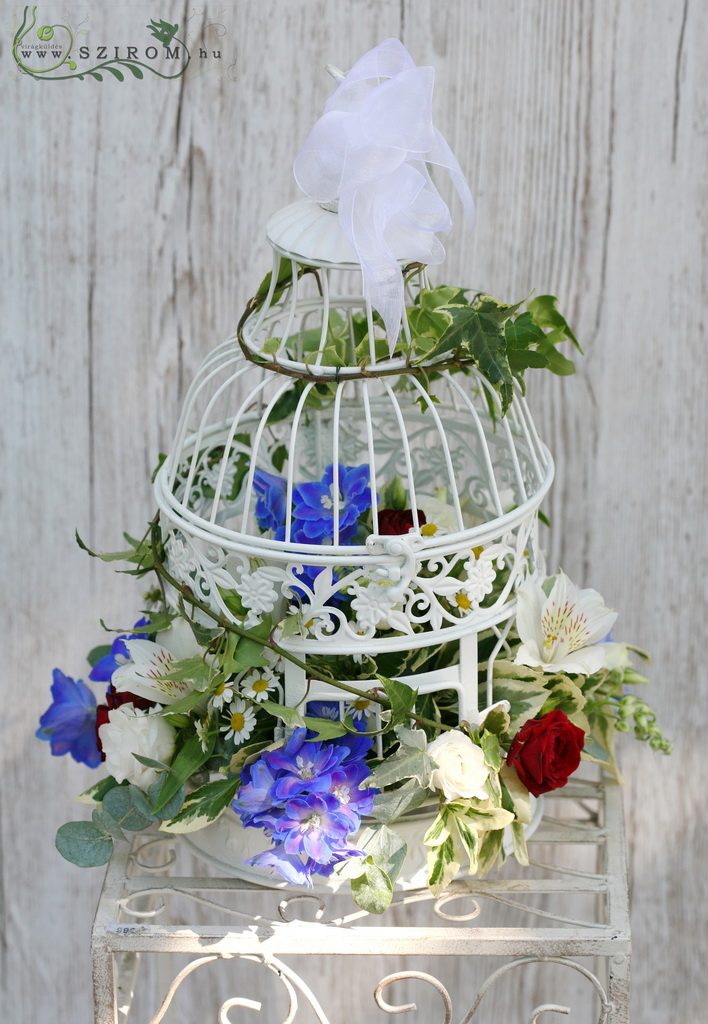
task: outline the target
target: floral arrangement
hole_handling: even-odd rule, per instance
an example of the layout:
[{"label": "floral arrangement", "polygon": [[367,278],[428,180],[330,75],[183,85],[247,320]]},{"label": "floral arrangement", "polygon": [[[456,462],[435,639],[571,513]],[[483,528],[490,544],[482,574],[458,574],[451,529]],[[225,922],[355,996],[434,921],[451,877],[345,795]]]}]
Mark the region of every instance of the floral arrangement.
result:
[{"label": "floral arrangement", "polygon": [[[66,823],[57,832],[56,845],[62,856],[83,867],[108,862],[114,842],[151,826],[176,835],[206,827],[224,813],[262,833],[263,850],[248,862],[298,885],[311,885],[315,876],[345,875],[358,905],[373,912],[385,910],[405,860],[408,842],[399,830],[407,815],[428,808],[430,825],[420,839],[427,850],[427,885],[439,894],[464,866],[470,874],[486,874],[512,851],[519,862],[528,863],[524,827],[530,822],[533,799],[564,786],[583,760],[596,762],[616,777],[615,733],[630,731],[659,751],[669,752],[652,711],[633,689],[648,681],[631,666],[630,652],[646,658],[640,650],[610,639],[617,615],[595,590],[577,588],[562,572],[541,581],[529,575],[516,590],[516,616],[502,642],[492,629],[477,634],[481,713],[461,721],[456,690],[419,694],[410,679],[457,663],[461,647],[457,640],[372,655],[308,655],[307,664],[286,647],[289,636],[310,636],[317,619],[351,623],[360,637],[384,629],[398,638],[417,629],[400,610],[394,587],[336,568],[297,564],[276,588],[273,568],[256,556],[233,577],[225,573],[218,594],[230,617],[199,595],[181,539],[154,520],[139,541],[126,535],[127,550],[98,556],[107,561],[124,559],[135,576],[157,575],[140,619],[88,654],[88,684],[54,669],[51,705],[41,717],[37,737],[50,743],[51,752],[106,771],[104,777],[78,798],[93,805],[92,820]],[[460,530],[444,488],[412,499],[398,476],[373,489],[368,465],[329,464],[319,480],[285,482],[282,446],[271,453],[271,469],[256,468],[251,475],[257,528],[264,537],[315,546],[365,544],[370,534],[427,537]],[[575,338],[549,295],[532,301],[525,312],[479,295],[469,303],[461,289],[423,289],[407,313],[413,338],[408,372],[422,374],[425,387],[442,365],[460,373],[475,365],[498,390],[503,415],[529,366],[570,373],[573,365],[555,349],[559,341]],[[439,596],[448,618],[495,604],[512,571],[493,545],[463,550],[451,563]],[[284,703],[284,674],[287,661],[340,693],[340,700],[305,699],[295,708]],[[250,463],[242,447],[234,451],[226,486],[233,501],[242,489]],[[250,305],[251,313],[267,294],[267,279]],[[328,345],[337,352],[337,323],[332,321]],[[474,511],[463,510],[468,525],[475,525]],[[201,487],[211,488],[208,465]],[[320,402],[316,385],[307,401]]]},{"label": "floral arrangement", "polygon": [[[265,606],[243,609],[244,620],[260,619],[251,629],[224,624],[183,587],[177,611],[165,599],[161,588],[146,593],[147,610],[131,629],[89,653],[89,681],[101,688],[99,698],[87,684],[54,670],[51,705],[41,718],[37,736],[49,742],[53,755],[64,755],[108,773],[78,799],[95,804],[91,821],[67,823],[57,833],[57,848],[69,860],[84,866],[107,862],[114,842],[158,822],[159,829],[177,833],[204,827],[232,807],[245,827],[262,830],[264,850],[250,862],[279,874],[292,884],[311,884],[313,876],[344,872],[350,879],[355,900],[369,911],[386,908],[407,850],[395,824],[410,810],[432,803],[432,821],[422,840],[428,850],[428,885],[440,893],[465,862],[470,873],[484,874],[506,857],[503,835],[509,827],[515,858],[527,862],[523,826],[530,821],[531,798],[564,786],[583,760],[595,761],[615,775],[614,734],[631,730],[657,750],[669,751],[649,706],[627,688],[647,682],[630,664],[630,646],[608,639],[616,617],[594,590],[580,590],[562,572],[541,584],[527,580],[517,592],[518,608],[506,655],[493,663],[493,704],[474,722],[457,722],[454,693],[418,696],[414,689],[362,662],[360,689],[337,682],[345,666],[310,660],[307,673],[343,688],[343,701],[310,701],[298,709],[282,705],[283,659],[298,660],[277,642],[292,614],[275,628]],[[297,528],[324,539],[329,527],[319,495],[332,476],[328,470],[322,482],[301,485],[292,497]],[[365,474],[343,466],[339,475],[347,530],[353,533],[367,513]],[[157,570],[161,586],[172,582],[162,562],[158,526],[153,522],[145,538],[123,553],[141,573]],[[259,483],[260,528],[278,532],[283,515],[282,485],[265,473]],[[393,532],[410,528],[404,509],[386,518]],[[479,636],[482,657],[496,638]],[[384,733],[381,756],[373,748],[376,732]],[[295,586],[291,609],[303,614]],[[453,657],[454,643],[435,657]],[[210,613],[214,629],[203,625]]]}]

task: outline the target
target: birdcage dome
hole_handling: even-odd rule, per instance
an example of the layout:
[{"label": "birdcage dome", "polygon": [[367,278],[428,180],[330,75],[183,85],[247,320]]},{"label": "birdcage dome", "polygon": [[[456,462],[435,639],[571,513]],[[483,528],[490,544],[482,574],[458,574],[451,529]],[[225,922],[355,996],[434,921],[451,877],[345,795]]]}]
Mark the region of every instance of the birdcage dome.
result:
[{"label": "birdcage dome", "polygon": [[[415,649],[457,639],[510,620],[516,588],[524,577],[540,573],[542,557],[536,539],[537,510],[552,480],[552,459],[537,434],[524,398],[516,396],[504,417],[496,390],[474,365],[459,373],[439,359],[428,365],[410,361],[410,327],[405,314],[394,346],[361,289],[361,270],[346,249],[335,214],[305,202],[271,219],[267,232],[275,255],[272,272],[248,308],[236,333],[206,357],[187,394],[174,444],[155,481],[168,567],[176,579],[229,620],[254,625],[268,619],[292,651],[356,655]],[[410,299],[430,283],[415,259],[401,258]]]}]

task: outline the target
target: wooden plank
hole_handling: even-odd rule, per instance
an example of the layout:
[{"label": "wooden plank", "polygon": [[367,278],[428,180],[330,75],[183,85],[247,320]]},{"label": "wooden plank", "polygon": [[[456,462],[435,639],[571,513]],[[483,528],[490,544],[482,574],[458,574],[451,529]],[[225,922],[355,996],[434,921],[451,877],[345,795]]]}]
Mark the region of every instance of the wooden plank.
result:
[{"label": "wooden plank", "polygon": [[[679,742],[672,761],[625,746],[635,945],[634,1014],[643,1024],[700,1019],[707,996],[700,946],[705,828],[697,783],[702,769],[695,741],[708,717],[699,661],[708,575],[702,522],[706,499],[705,305],[706,23],[697,4],[659,0],[648,15],[639,0],[515,3],[350,0],[337,5],[318,0],[248,0],[220,14],[236,65],[237,82],[210,73],[185,81],[39,83],[11,74],[9,6],[3,32],[2,91],[6,143],[0,155],[5,215],[0,261],[3,324],[0,429],[6,464],[2,491],[5,670],[0,816],[2,826],[0,999],[5,1020],[88,1020],[90,991],[87,939],[101,872],[80,873],[57,858],[51,834],[72,812],[70,797],[90,782],[90,773],[49,755],[32,737],[54,665],[80,676],[85,651],[101,639],[98,613],[112,625],[128,625],[139,606],[139,588],[74,549],[74,526],[97,546],[110,549],[151,515],[149,471],[169,442],[183,390],[202,356],[229,331],[268,263],[262,228],[271,210],[296,196],[290,170],[293,155],[320,111],[330,86],[315,70],[329,60],[344,67],[385,36],[400,34],[416,60],[437,66],[436,117],[470,179],[480,213],[472,240],[458,233],[449,241],[449,277],[513,299],[535,290],[560,295],[587,353],[574,380],[537,380],[531,387],[531,407],[558,465],[550,506],[549,559],[622,610],[616,634],[653,650],[654,699],[669,732],[678,735],[689,709],[695,735]],[[89,39],[133,37],[145,21],[136,6],[90,10]],[[360,994],[356,974],[339,970],[328,976],[330,988],[354,1006]],[[507,985],[494,1012],[511,1020],[517,987]],[[168,1],[159,16],[180,23],[187,8]],[[418,999],[422,1020],[438,1014],[433,995]],[[540,985],[522,993],[529,1007],[549,997]],[[562,988],[571,1004],[582,990],[572,982]]]}]

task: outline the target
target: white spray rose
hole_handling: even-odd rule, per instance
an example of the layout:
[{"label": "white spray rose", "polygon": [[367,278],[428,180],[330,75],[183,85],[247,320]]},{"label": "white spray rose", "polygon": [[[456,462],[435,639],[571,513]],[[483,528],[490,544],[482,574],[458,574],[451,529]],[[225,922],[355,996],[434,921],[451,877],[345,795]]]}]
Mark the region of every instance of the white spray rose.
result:
[{"label": "white spray rose", "polygon": [[169,764],[174,752],[176,731],[161,715],[153,710],[144,711],[135,708],[130,702],[109,711],[108,721],[99,728],[99,736],[106,759],[105,764],[108,773],[120,783],[127,780],[145,791],[159,778],[157,770],[143,765],[132,754],[136,754]]},{"label": "white spray rose", "polygon": [[460,731],[454,730],[442,734],[426,747],[428,754],[434,759],[438,766],[432,773],[430,787],[442,791],[447,801],[475,798],[485,800],[490,796],[484,786],[489,776],[489,769],[484,762],[484,755],[480,747],[474,744],[469,737]]}]

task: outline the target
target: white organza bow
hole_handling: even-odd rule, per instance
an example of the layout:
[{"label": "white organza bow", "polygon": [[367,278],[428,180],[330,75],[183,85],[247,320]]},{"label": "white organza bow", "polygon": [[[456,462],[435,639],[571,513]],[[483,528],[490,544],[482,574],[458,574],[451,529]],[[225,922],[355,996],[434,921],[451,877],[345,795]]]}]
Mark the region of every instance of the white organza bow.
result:
[{"label": "white organza bow", "polygon": [[323,204],[337,199],[340,224],[362,265],[364,294],[383,318],[391,352],[396,341],[404,307],[404,285],[399,259],[437,265],[444,260],[445,250],[434,232],[449,232],[452,225],[449,209],[432,183],[426,163],[440,165],[448,172],[463,203],[470,228],[474,217],[474,201],[456,158],[432,121],[433,67],[418,67],[400,41],[392,37],[362,56],[341,81],[296,158],[293,171],[298,185],[309,197]]}]

